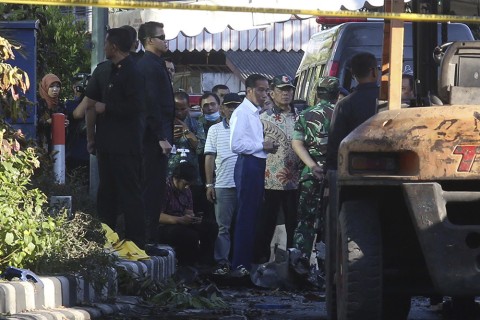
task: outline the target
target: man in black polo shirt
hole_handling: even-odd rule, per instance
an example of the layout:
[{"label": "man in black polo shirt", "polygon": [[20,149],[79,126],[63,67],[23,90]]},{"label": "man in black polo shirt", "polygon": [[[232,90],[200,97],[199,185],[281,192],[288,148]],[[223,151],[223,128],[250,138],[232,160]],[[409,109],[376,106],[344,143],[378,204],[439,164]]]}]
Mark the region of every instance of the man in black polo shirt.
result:
[{"label": "man in black polo shirt", "polygon": [[145,227],[144,207],[141,195],[142,149],[142,140],[144,129],[144,79],[129,54],[132,40],[128,31],[120,28],[115,28],[107,31],[104,48],[106,57],[109,61],[97,66],[87,87],[86,94],[89,100],[87,108],[87,147],[90,153],[96,153],[98,162],[99,178],[99,184],[97,198],[97,209],[100,219],[114,230],[118,214],[122,212],[125,216],[125,237],[135,242],[139,247],[143,247],[145,243],[144,231]]},{"label": "man in black polo shirt", "polygon": [[144,158],[145,180],[143,195],[146,211],[147,227],[146,234],[148,242],[157,242],[159,217],[162,203],[165,197],[168,157],[171,151],[173,142],[173,126],[175,115],[175,103],[171,79],[166,67],[163,55],[168,51],[168,41],[166,41],[162,23],[150,21],[141,25],[139,29],[139,38],[145,49],[144,55],[137,63],[138,68],[145,78],[146,110],[146,129],[144,139]]},{"label": "man in black polo shirt", "polygon": [[378,80],[380,76],[381,72],[377,66],[377,60],[373,54],[366,52],[361,52],[352,57],[351,62],[351,71],[358,83],[355,91],[338,102],[334,110],[328,138],[327,152],[326,161],[327,169],[337,170],[337,165],[338,149],[341,142],[348,134],[365,121],[376,113],[377,107],[377,101],[379,94]]}]

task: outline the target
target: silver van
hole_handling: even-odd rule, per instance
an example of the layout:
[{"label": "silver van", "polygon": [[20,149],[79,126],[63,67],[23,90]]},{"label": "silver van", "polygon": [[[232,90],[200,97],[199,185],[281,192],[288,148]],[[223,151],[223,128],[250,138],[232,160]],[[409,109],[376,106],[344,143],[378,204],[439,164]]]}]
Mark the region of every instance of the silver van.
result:
[{"label": "silver van", "polygon": [[[313,87],[320,76],[334,76],[339,78],[342,86],[348,90],[356,85],[350,73],[348,64],[352,56],[360,52],[370,52],[375,55],[381,65],[384,22],[347,22],[315,34],[310,40],[307,48],[296,74],[296,86],[295,99],[305,100],[309,106],[314,105],[315,91]],[[404,70],[413,70],[412,23],[405,23],[404,50]],[[448,41],[474,40],[471,30],[465,24],[453,23],[448,25]],[[439,30],[442,25],[438,24]],[[437,43],[441,43],[440,38]]]}]

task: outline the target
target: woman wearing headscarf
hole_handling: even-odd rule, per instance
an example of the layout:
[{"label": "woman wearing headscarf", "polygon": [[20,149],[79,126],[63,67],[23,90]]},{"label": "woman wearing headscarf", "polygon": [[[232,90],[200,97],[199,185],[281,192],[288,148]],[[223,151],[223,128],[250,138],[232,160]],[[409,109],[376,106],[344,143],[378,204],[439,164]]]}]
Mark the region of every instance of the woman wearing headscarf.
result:
[{"label": "woman wearing headscarf", "polygon": [[[62,113],[66,114],[66,109],[64,104],[59,99],[61,87],[61,81],[55,74],[47,74],[42,78],[39,88],[39,92],[40,98],[38,103],[37,116],[37,138],[40,146],[42,147],[50,153],[52,150],[52,139],[51,132],[52,114],[57,113]],[[68,120],[66,120],[66,125],[68,124]]]}]

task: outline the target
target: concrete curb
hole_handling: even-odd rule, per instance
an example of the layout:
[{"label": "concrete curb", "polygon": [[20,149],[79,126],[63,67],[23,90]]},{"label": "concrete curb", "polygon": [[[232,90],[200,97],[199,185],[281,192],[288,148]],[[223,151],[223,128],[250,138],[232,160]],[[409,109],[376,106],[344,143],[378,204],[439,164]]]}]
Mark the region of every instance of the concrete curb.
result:
[{"label": "concrete curb", "polygon": [[99,318],[103,316],[110,315],[121,312],[125,312],[131,309],[134,305],[139,303],[139,297],[120,296],[116,298],[117,302],[108,304],[104,303],[95,303],[90,306],[85,306],[69,308],[47,308],[39,310],[34,310],[9,316],[1,317],[1,319],[32,320],[87,320]]},{"label": "concrete curb", "polygon": [[[96,294],[91,284],[80,277],[66,276],[53,276],[39,277],[41,282],[35,283],[28,281],[14,280],[0,283],[0,314],[10,314],[6,319],[73,319],[77,320],[90,319],[117,312],[125,308],[125,305],[100,303],[118,295],[117,271],[113,268],[107,285],[100,294]],[[135,277],[149,277],[153,280],[162,281],[167,279],[175,273],[175,252],[171,247],[163,245],[157,247],[168,251],[168,256],[152,256],[149,260],[135,261],[121,260],[117,266],[125,269]],[[77,307],[88,303],[93,307]]]}]

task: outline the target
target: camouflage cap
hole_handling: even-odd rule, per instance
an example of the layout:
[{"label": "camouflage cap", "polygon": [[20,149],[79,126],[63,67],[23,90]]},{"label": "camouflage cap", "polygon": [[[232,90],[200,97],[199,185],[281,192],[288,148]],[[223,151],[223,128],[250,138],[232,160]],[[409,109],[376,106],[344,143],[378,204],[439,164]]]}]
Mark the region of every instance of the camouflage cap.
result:
[{"label": "camouflage cap", "polygon": [[317,89],[317,93],[322,94],[334,93],[338,93],[340,89],[339,90],[340,86],[338,78],[329,76],[325,77],[320,77],[317,82],[316,89]]},{"label": "camouflage cap", "polygon": [[288,87],[295,88],[295,87],[291,78],[291,77],[285,74],[275,76],[272,80],[272,86],[273,88],[278,87],[276,88]]}]

